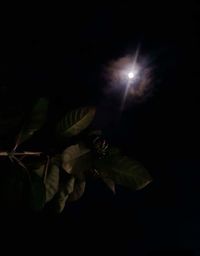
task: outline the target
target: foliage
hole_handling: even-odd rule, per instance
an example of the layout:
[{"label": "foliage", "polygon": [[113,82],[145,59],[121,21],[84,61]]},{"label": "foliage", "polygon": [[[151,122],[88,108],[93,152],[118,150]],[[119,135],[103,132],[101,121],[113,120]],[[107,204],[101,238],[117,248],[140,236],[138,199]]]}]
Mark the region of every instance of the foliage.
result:
[{"label": "foliage", "polygon": [[100,159],[96,159],[95,163],[95,167],[108,183],[108,179],[109,179],[115,182],[114,183],[122,185],[128,187],[132,189],[141,189],[151,182],[151,178],[148,172],[147,171],[141,164],[134,160],[122,155],[119,151],[119,150],[115,148],[111,148],[108,153],[103,160],[103,161]]},{"label": "foliage", "polygon": [[[14,149],[8,152],[4,150],[0,152],[0,157],[8,157],[12,162],[17,164],[16,170],[12,172],[12,178],[7,178],[8,184],[7,199],[12,197],[12,193],[17,194],[16,191],[21,195],[26,190],[28,204],[32,209],[37,211],[43,209],[47,203],[53,203],[56,212],[62,212],[65,206],[66,202],[72,202],[77,200],[83,196],[86,186],[86,179],[88,175],[92,175],[101,179],[113,193],[115,193],[117,184],[125,186],[131,189],[141,189],[151,182],[151,177],[146,169],[138,162],[120,153],[120,150],[108,145],[107,140],[103,137],[102,132],[96,131],[85,133],[81,140],[77,140],[77,142],[67,146],[62,152],[56,152],[56,146],[53,155],[46,152],[24,151],[17,151],[19,145],[31,138],[45,123],[48,112],[48,101],[42,97],[36,103],[24,124],[17,137]],[[79,135],[82,132],[92,123],[95,115],[95,107],[83,107],[68,112],[60,122],[55,126],[56,139],[70,142],[69,138]]]},{"label": "foliage", "polygon": [[57,128],[57,133],[58,137],[64,138],[68,137],[67,138],[77,135],[82,131],[88,127],[92,121],[94,117],[95,113],[95,108],[93,107],[83,107],[85,108],[80,108],[67,113],[65,117],[58,123]]},{"label": "foliage", "polygon": [[17,138],[16,143],[14,150],[22,143],[24,142],[33,136],[35,132],[36,132],[44,125],[46,118],[48,107],[48,101],[44,98],[40,98],[33,108],[31,115],[29,117],[24,124]]}]

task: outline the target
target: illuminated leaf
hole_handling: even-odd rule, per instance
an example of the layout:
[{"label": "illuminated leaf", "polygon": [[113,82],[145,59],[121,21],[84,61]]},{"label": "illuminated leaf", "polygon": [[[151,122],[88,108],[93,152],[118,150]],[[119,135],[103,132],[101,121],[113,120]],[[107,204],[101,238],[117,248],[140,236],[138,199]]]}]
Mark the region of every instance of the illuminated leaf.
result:
[{"label": "illuminated leaf", "polygon": [[58,192],[56,196],[56,209],[59,213],[62,212],[65,206],[65,204],[71,193],[73,192],[75,183],[75,178],[73,176],[69,176],[71,177],[66,181],[62,181],[62,184],[61,184]]},{"label": "illuminated leaf", "polygon": [[92,164],[91,153],[90,149],[89,149],[82,145],[78,144],[68,147],[63,153],[62,156],[62,167],[67,173],[72,174],[75,176],[77,176],[80,178],[84,176],[84,172],[89,170],[91,168]]},{"label": "illuminated leaf", "polygon": [[147,185],[152,181],[152,179],[150,175],[146,169],[139,163],[137,161],[133,160],[126,156],[121,155],[119,151],[115,148],[111,148],[107,155],[102,159],[96,159],[95,163],[95,167],[99,172],[101,174],[106,178],[108,178],[112,180],[117,184],[119,184],[128,187],[132,189],[141,189]]},{"label": "illuminated leaf", "polygon": [[57,165],[52,164],[49,168],[47,174],[46,181],[45,179],[46,196],[46,202],[50,201],[54,196],[57,192],[59,188],[59,169]]},{"label": "illuminated leaf", "polygon": [[85,108],[80,108],[72,111],[66,114],[64,118],[61,120],[57,126],[57,133],[59,137],[71,137],[78,134],[89,126],[93,119],[95,115],[95,108],[93,107],[83,107]]}]

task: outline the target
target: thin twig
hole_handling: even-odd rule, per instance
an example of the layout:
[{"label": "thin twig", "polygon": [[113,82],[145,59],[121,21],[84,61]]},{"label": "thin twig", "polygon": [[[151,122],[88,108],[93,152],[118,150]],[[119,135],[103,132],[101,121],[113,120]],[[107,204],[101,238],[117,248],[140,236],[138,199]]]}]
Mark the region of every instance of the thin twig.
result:
[{"label": "thin twig", "polygon": [[2,151],[1,153],[0,151],[0,156],[10,156],[8,155],[17,156],[39,156],[43,153],[41,152],[31,152],[27,151],[21,152],[12,152]]},{"label": "thin twig", "polygon": [[1,151],[3,152],[0,152],[0,156],[9,156],[9,153],[5,151]]},{"label": "thin twig", "polygon": [[31,179],[30,174],[27,168],[17,157],[13,156],[12,157],[22,168],[23,166],[23,168],[26,172],[28,176],[29,182]]},{"label": "thin twig", "polygon": [[43,153],[41,152],[31,152],[25,151],[23,152],[14,152],[13,155],[18,156],[29,156],[27,155],[32,156],[39,156]]},{"label": "thin twig", "polygon": [[47,154],[47,161],[44,168],[45,168],[44,171],[44,184],[46,181],[47,173],[49,165],[50,158]]},{"label": "thin twig", "polygon": [[18,146],[18,144],[16,143],[12,151],[15,152]]},{"label": "thin twig", "polygon": [[13,156],[11,157],[22,167],[27,170],[26,166],[24,165],[22,161],[20,161],[17,157]]},{"label": "thin twig", "polygon": [[[20,152],[10,151],[12,152],[3,151],[1,152],[0,153],[0,157],[9,157],[9,158],[13,164],[14,162],[14,160],[25,170],[28,175],[29,180],[31,179],[30,174],[28,170],[21,160],[25,157],[28,156],[39,156],[43,153],[41,152],[34,152],[28,151]],[[49,163],[49,156],[47,156],[47,162],[45,167],[44,180],[46,180],[47,171]],[[19,160],[17,157],[17,156],[21,158]],[[14,149],[15,151],[15,148]]]},{"label": "thin twig", "polygon": [[10,156],[8,156],[11,162],[14,163],[14,161],[12,157],[13,156],[8,155]]}]

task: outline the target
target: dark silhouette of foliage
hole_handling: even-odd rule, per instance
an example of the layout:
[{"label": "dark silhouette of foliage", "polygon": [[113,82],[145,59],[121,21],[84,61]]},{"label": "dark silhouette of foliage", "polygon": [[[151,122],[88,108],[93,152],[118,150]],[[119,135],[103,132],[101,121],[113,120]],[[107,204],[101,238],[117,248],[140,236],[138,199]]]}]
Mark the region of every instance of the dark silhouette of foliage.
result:
[{"label": "dark silhouette of foliage", "polygon": [[[55,152],[51,155],[45,152],[25,151],[18,150],[18,147],[23,148],[23,143],[35,135],[42,128],[46,121],[48,110],[48,99],[40,98],[36,103],[18,135],[13,150],[9,151],[0,151],[1,158],[9,158],[12,163],[16,166],[12,169],[12,173],[11,177],[7,176],[2,192],[11,204],[19,203],[19,198],[24,199],[23,203],[28,205],[34,210],[42,210],[46,203],[52,203],[56,212],[62,212],[66,202],[71,202],[79,199],[84,193],[87,175],[92,175],[102,179],[111,191],[115,194],[115,184],[119,184],[132,189],[141,189],[151,182],[151,177],[146,169],[140,163],[121,154],[120,150],[109,145],[103,136],[101,131],[88,131],[83,135],[80,141],[78,135],[84,131],[89,127],[95,115],[95,107],[85,107],[76,109],[68,112],[55,126],[55,131],[53,136],[60,141],[68,143],[68,146],[61,152]],[[74,144],[69,145],[69,138],[77,136],[77,142]],[[25,198],[23,194],[29,195]]]}]

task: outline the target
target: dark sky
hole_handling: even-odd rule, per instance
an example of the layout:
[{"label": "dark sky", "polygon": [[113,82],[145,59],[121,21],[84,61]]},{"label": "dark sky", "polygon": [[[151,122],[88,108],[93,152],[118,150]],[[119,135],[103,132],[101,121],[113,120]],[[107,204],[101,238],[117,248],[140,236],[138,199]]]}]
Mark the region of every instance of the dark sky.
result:
[{"label": "dark sky", "polygon": [[[199,194],[200,163],[198,151],[199,139],[199,96],[198,92],[199,82],[199,5],[193,2],[152,5],[140,0],[140,3],[102,4],[95,6],[66,7],[58,10],[41,12],[32,18],[27,11],[24,19],[20,15],[11,21],[4,21],[1,26],[4,31],[1,40],[0,83],[1,107],[17,106],[19,110],[25,108],[37,97],[46,96],[50,98],[53,112],[71,106],[90,104],[98,104],[101,117],[105,115],[106,125],[105,133],[118,145],[144,163],[154,178],[154,182],[150,186],[139,192],[131,192],[119,187],[115,198],[100,182],[89,183],[86,193],[80,201],[68,207],[60,217],[52,220],[47,213],[39,221],[40,225],[44,220],[40,233],[41,237],[48,234],[47,230],[52,228],[52,236],[48,239],[61,239],[61,248],[68,248],[68,242],[61,236],[61,232],[67,232],[71,246],[84,242],[84,248],[90,248],[90,243],[96,246],[96,250],[109,251],[112,255],[119,252],[123,255],[141,255],[154,250],[189,250],[197,252],[200,248]],[[143,103],[130,105],[125,110],[118,125],[113,126],[112,113],[115,109],[112,105],[112,95],[105,95],[106,82],[102,75],[103,69],[110,60],[119,58],[134,52],[139,43],[141,47],[141,52],[152,60],[154,88],[152,96]]]}]

